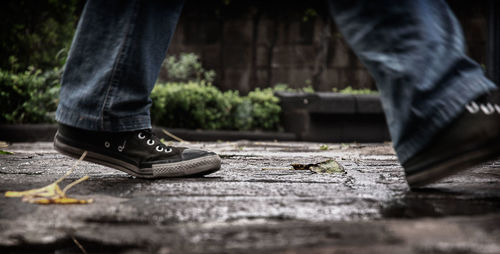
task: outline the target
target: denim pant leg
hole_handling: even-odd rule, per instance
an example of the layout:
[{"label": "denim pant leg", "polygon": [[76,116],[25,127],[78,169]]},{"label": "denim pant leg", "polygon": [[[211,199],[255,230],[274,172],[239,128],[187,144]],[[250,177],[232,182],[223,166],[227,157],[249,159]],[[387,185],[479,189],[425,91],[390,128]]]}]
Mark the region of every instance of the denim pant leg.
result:
[{"label": "denim pant leg", "polygon": [[329,10],[347,41],[359,58],[366,66],[374,78],[378,87],[394,147],[401,163],[405,162],[428,144],[434,136],[462,112],[465,104],[488,91],[495,89],[495,85],[484,76],[482,68],[475,62],[465,55],[463,35],[459,23],[444,0],[401,0],[397,1],[387,0],[329,0]]},{"label": "denim pant leg", "polygon": [[124,1],[118,0],[89,0],[86,4],[74,37],[64,71],[60,96],[60,101],[56,114],[56,120],[61,123],[89,130],[108,131],[128,131],[151,128],[149,110],[151,103],[150,94],[156,80],[171,38],[173,34],[183,5],[183,1],[147,0],[149,1],[131,0]]}]

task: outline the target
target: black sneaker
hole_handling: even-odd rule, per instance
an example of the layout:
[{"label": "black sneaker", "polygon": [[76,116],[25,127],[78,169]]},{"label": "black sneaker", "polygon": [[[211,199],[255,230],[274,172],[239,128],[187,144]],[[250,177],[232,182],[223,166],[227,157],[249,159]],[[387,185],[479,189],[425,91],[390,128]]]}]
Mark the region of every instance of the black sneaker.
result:
[{"label": "black sneaker", "polygon": [[416,155],[403,164],[408,182],[411,188],[417,187],[434,182],[440,179],[471,167],[478,164],[495,158],[500,155],[500,108],[499,104],[494,103],[496,98],[483,96],[479,99],[471,102],[466,106],[463,113],[446,128],[438,134],[431,144]]},{"label": "black sneaker", "polygon": [[120,170],[134,176],[144,178],[152,178],[175,177],[209,174],[220,169],[221,161],[218,155],[212,152],[188,148],[167,146],[160,141],[149,129],[139,131],[114,133],[110,132],[105,132],[89,131],[60,124],[54,139],[54,145],[55,149],[63,154],[76,158],[80,157],[84,151],[88,151],[85,160]]}]

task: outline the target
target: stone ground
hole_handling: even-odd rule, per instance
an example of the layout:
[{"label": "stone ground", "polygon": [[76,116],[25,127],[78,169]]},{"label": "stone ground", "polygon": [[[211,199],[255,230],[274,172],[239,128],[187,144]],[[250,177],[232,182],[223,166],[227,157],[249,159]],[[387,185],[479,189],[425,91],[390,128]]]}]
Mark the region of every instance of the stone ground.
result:
[{"label": "stone ground", "polygon": [[[487,163],[441,182],[415,191],[410,191],[404,179],[404,174],[389,144],[328,144],[328,150],[321,150],[319,143],[288,143],[239,141],[228,143],[193,143],[188,145],[217,151],[223,159],[222,170],[204,177],[151,180],[136,179],[118,171],[83,162],[71,176],[62,182],[61,186],[89,174],[90,179],[77,185],[68,192],[69,196],[95,199],[94,203],[86,205],[39,205],[24,203],[17,198],[0,197],[0,253],[83,253],[78,244],[88,253],[352,253],[500,253],[500,161]],[[0,192],[37,188],[50,184],[64,174],[76,161],[56,153],[50,143],[16,143],[3,150],[13,151],[14,155],[0,155]],[[335,158],[345,169],[346,173],[322,174],[304,170],[290,170],[290,163],[315,163]]]}]

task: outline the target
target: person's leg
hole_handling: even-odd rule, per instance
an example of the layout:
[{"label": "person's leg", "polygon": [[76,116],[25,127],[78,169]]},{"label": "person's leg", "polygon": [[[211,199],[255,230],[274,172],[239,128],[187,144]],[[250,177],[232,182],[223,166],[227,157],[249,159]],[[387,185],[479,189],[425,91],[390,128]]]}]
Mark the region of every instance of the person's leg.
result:
[{"label": "person's leg", "polygon": [[[376,81],[389,127],[394,147],[400,161],[403,165],[408,176],[414,172],[413,167],[406,165],[420,153],[434,144],[438,136],[464,114],[465,105],[482,95],[497,88],[494,83],[485,78],[482,68],[465,54],[463,35],[458,22],[445,2],[441,0],[405,0],[396,2],[388,0],[361,0],[357,1],[343,0],[328,0],[329,9],[339,28],[354,51],[370,72]],[[498,133],[489,136],[494,138]],[[424,179],[428,182],[434,179]]]},{"label": "person's leg", "polygon": [[128,131],[151,128],[149,109],[151,102],[149,96],[157,78],[162,63],[182,9],[183,1],[142,1],[136,0],[120,1],[116,0],[106,1],[90,0],[86,4],[77,28],[72,44],[63,75],[59,106],[56,115],[56,121],[67,125],[89,130],[100,131]]},{"label": "person's leg", "polygon": [[214,153],[201,150],[167,146],[160,141],[152,132],[149,111],[151,103],[150,94],[156,81],[159,71],[180,14],[183,2],[156,0],[147,1],[135,0],[89,0],[86,4],[74,38],[64,71],[59,104],[56,114],[56,119],[59,123],[59,129],[54,139],[54,147],[59,152],[77,158],[87,151],[86,160],[114,168],[138,177],[153,178],[206,174],[219,170],[221,162],[219,156]]}]

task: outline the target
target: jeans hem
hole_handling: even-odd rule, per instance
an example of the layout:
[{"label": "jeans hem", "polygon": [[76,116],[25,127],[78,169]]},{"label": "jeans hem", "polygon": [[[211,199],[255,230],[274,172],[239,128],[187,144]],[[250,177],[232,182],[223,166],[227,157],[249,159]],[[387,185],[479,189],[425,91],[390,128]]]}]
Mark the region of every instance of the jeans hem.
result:
[{"label": "jeans hem", "polygon": [[103,118],[88,114],[83,113],[78,110],[71,109],[63,106],[60,104],[57,109],[56,114],[56,121],[70,126],[87,130],[98,131],[119,132],[132,131],[146,129],[151,129],[151,120],[149,114],[145,114],[123,117],[105,117]]}]

